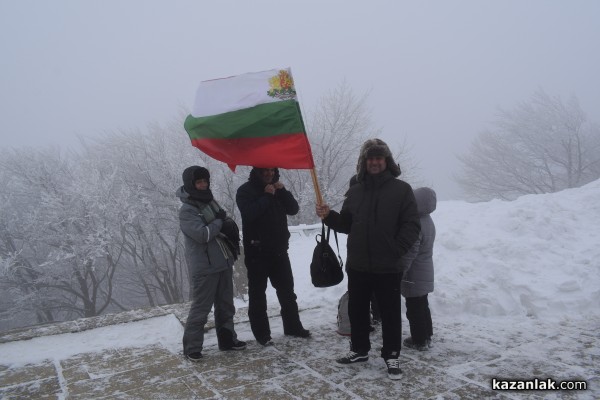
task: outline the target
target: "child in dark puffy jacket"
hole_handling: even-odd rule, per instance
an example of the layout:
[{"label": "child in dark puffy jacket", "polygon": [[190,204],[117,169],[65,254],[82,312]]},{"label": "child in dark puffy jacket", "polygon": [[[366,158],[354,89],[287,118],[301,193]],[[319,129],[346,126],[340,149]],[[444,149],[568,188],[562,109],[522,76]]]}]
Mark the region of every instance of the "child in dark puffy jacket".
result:
[{"label": "child in dark puffy jacket", "polygon": [[421,231],[418,240],[404,257],[402,261],[406,267],[401,284],[401,292],[406,302],[406,315],[410,325],[411,336],[403,341],[404,346],[422,351],[427,350],[431,345],[431,338],[433,334],[432,325],[432,320],[428,302],[428,294],[434,291],[434,279],[433,250],[436,232],[435,226],[430,214],[436,209],[437,201],[435,192],[432,188],[423,187],[414,190],[421,226]]}]

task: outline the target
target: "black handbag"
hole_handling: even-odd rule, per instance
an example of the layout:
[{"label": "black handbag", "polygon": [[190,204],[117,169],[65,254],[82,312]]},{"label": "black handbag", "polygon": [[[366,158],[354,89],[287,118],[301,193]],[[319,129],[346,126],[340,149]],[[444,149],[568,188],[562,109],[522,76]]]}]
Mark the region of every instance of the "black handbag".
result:
[{"label": "black handbag", "polygon": [[342,269],[343,265],[342,259],[339,255],[339,247],[337,238],[337,234],[334,230],[334,234],[338,251],[337,258],[333,250],[329,244],[330,228],[327,228],[327,233],[325,233],[325,225],[322,221],[322,233],[316,235],[317,244],[314,250],[312,261],[310,267],[311,278],[312,284],[316,287],[329,287],[337,285],[343,280],[344,274]]}]

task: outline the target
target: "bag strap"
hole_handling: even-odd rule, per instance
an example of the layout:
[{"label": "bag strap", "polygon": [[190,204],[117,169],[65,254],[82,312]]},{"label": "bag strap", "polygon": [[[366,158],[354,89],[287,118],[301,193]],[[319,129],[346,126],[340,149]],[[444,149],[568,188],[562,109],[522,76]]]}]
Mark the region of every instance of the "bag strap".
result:
[{"label": "bag strap", "polygon": [[321,240],[327,242],[328,242],[329,238],[329,228],[328,226],[327,235],[325,233],[325,225],[323,221],[322,220],[322,225]]},{"label": "bag strap", "polygon": [[[325,232],[325,225],[323,221],[322,222],[322,230],[321,237],[324,242],[329,243],[329,240],[331,229],[328,225],[327,230],[326,234]],[[340,265],[342,268],[344,264],[339,253],[339,246],[337,234],[337,231],[333,230],[336,244],[338,258],[339,260]]]}]

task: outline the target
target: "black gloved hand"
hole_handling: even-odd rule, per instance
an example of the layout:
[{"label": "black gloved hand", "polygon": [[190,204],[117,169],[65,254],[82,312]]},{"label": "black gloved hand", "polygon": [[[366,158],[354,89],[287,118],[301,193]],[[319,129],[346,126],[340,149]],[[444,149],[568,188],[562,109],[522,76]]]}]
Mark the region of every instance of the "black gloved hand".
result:
[{"label": "black gloved hand", "polygon": [[220,209],[215,215],[217,219],[219,219],[224,220],[226,217],[226,211],[222,209]]}]

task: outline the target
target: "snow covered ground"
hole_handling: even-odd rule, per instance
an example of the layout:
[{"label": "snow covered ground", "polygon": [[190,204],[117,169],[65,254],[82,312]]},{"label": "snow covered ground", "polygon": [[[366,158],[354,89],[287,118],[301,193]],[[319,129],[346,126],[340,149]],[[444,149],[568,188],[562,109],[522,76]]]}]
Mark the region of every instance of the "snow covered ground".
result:
[{"label": "snow covered ground", "polygon": [[[437,236],[434,252],[436,280],[434,293],[429,296],[434,324],[434,342],[437,346],[437,356],[446,343],[449,347],[467,345],[471,336],[483,337],[512,354],[512,358],[545,359],[550,348],[561,362],[573,366],[571,373],[598,382],[598,369],[577,368],[582,357],[600,361],[600,354],[597,341],[591,339],[600,328],[600,180],[583,187],[552,194],[524,196],[512,202],[494,201],[474,204],[458,201],[438,202],[438,208],[432,215],[437,228]],[[84,332],[35,338],[31,340],[0,344],[1,364],[13,366],[39,362],[44,359],[61,360],[82,352],[90,352],[136,345],[146,346],[158,343],[174,353],[180,353],[182,328],[178,320],[170,315],[132,323],[105,327]],[[337,302],[345,290],[345,281],[333,288],[314,288],[310,281],[309,266],[314,246],[314,227],[293,227],[290,251],[299,303],[305,311],[300,315],[306,327],[321,334],[334,331]],[[579,335],[573,326],[584,326],[591,336],[578,351],[561,350]],[[244,340],[253,340],[248,323],[238,325],[238,336]],[[274,340],[284,340],[278,318],[274,318],[272,324]],[[339,235],[341,255],[345,259],[346,235]],[[486,353],[486,348],[472,347],[474,360]],[[216,344],[213,333],[208,333],[206,339],[207,349]],[[268,288],[269,304],[277,305],[274,291]],[[436,338],[436,326],[443,327],[446,337]],[[548,334],[548,326],[555,326],[560,338]],[[345,351],[345,346],[332,346],[332,350]],[[456,374],[466,366],[454,366]],[[380,373],[384,364],[378,365],[375,373]],[[237,307],[245,307],[244,302],[238,301]],[[540,340],[551,346],[540,346]],[[404,333],[408,331],[404,318]]]}]

